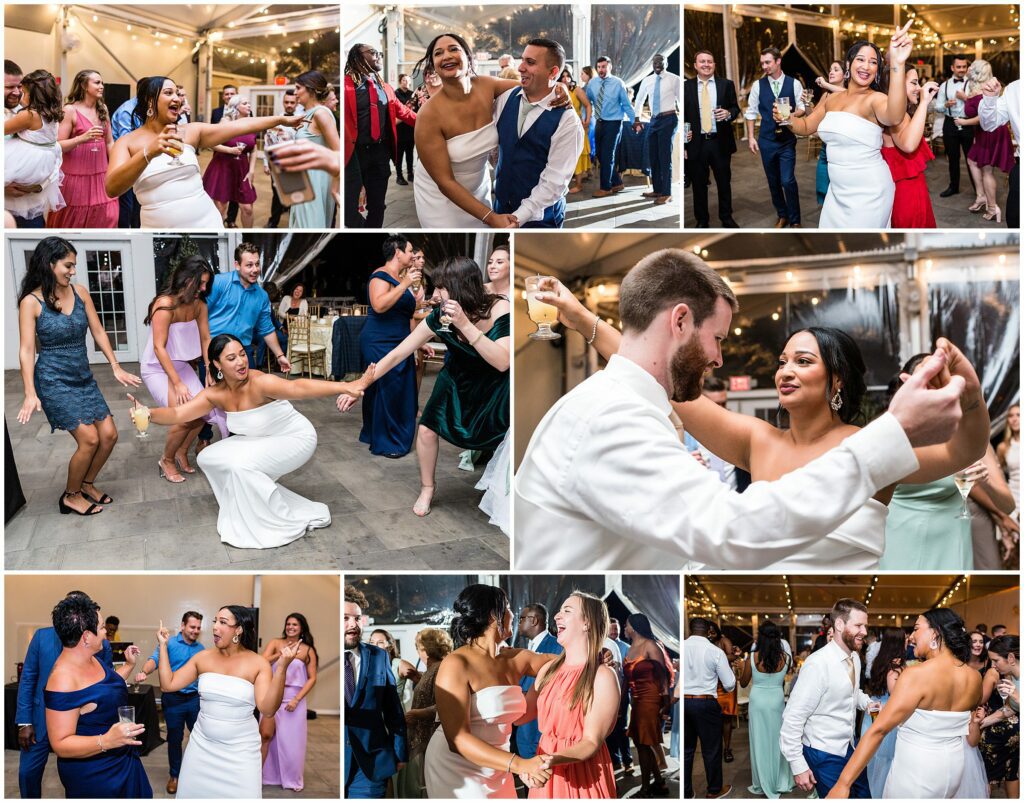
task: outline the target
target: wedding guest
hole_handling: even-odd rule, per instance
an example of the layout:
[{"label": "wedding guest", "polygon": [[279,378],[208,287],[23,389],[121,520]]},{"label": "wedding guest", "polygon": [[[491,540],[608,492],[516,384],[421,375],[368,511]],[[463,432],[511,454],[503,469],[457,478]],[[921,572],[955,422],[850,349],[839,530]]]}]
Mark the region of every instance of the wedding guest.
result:
[{"label": "wedding guest", "polygon": [[[948,161],[949,171],[949,184],[939,195],[943,198],[958,194],[960,190],[960,157],[962,150],[964,157],[969,157],[969,152],[974,140],[974,128],[957,123],[957,119],[964,119],[969,61],[965,55],[954,54],[951,61],[951,76],[940,87],[933,102],[933,110],[944,116],[942,132],[943,142]],[[968,173],[975,190],[973,177]]]},{"label": "wedding guest", "polygon": [[304,284],[298,281],[293,287],[289,295],[283,296],[280,300],[277,310],[278,315],[283,318],[290,315],[308,315],[308,303],[304,296]]},{"label": "wedding guest", "polygon": [[1020,404],[1015,404],[1010,406],[1007,413],[1006,424],[1002,439],[997,448],[997,456],[1003,469],[1006,473],[1010,490],[1019,510],[1020,504],[1020,468],[1019,464],[1020,438]]},{"label": "wedding guest", "polygon": [[406,721],[386,652],[361,641],[363,613],[368,607],[366,597],[352,585],[346,585],[344,600],[344,628],[345,766],[345,798],[382,798],[385,794],[387,781],[408,758]]},{"label": "wedding guest", "polygon": [[596,61],[597,76],[586,84],[587,95],[593,107],[596,124],[595,134],[597,159],[600,170],[600,189],[592,193],[593,197],[606,197],[625,189],[621,176],[615,168],[616,153],[621,136],[623,118],[627,118],[631,126],[635,120],[635,114],[623,81],[612,73],[612,62],[608,56],[602,55]]},{"label": "wedding guest", "polygon": [[708,180],[710,172],[714,174],[718,200],[718,216],[724,228],[738,228],[733,216],[731,182],[731,158],[736,151],[735,136],[731,121],[738,118],[740,114],[734,83],[730,80],[716,77],[714,56],[709,50],[699,50],[695,55],[694,66],[697,76],[695,80],[687,81],[683,90],[684,105],[683,116],[690,123],[692,138],[685,146],[688,171],[692,180],[691,187],[697,228],[707,228],[711,224],[708,206]]},{"label": "wedding guest", "polygon": [[1005,208],[1008,228],[1019,228],[1019,144],[1021,140],[1019,81],[1013,81],[1007,86],[1003,95],[999,95],[1001,84],[994,78],[982,85],[983,100],[980,102],[978,111],[981,127],[984,131],[995,131],[1009,122],[1014,135],[1014,141],[1018,144],[1014,152],[1014,165],[1009,177],[1009,188]]},{"label": "wedding guest", "polygon": [[[304,108],[302,123],[296,135],[296,140],[307,140],[336,152],[340,149],[340,142],[335,118],[332,111],[324,104],[333,88],[320,71],[312,70],[300,74],[295,80],[296,99]],[[315,193],[315,198],[307,202],[293,205],[289,212],[289,228],[306,228],[319,229],[333,227],[336,207],[333,193],[334,179],[329,172],[322,170],[308,170],[307,175]]]},{"label": "wedding guest", "polygon": [[238,88],[234,85],[226,84],[221,91],[221,105],[212,110],[210,120],[211,124],[219,124],[232,98],[238,94]]},{"label": "wedding guest", "polygon": [[[887,703],[895,687],[896,682],[905,667],[906,635],[902,628],[885,628],[874,657],[866,665],[865,673],[868,677],[864,688],[871,701],[883,706]],[[895,753],[897,730],[892,730],[885,736],[867,767],[867,778],[872,797],[882,798]],[[875,716],[864,715],[860,737],[872,726]]]},{"label": "wedding guest", "polygon": [[[203,187],[213,200],[222,217],[226,215],[229,202],[235,204],[241,212],[242,228],[251,228],[253,223],[253,205],[258,197],[254,186],[256,133],[249,133],[233,137],[213,148],[214,154],[203,175]],[[250,117],[252,113],[250,100],[237,95],[228,101],[221,118],[221,122],[232,122]],[[228,217],[229,228],[235,225]]]},{"label": "wedding guest", "polygon": [[[518,630],[518,636],[527,639],[526,649],[539,654],[561,655],[564,649],[558,640],[548,631],[548,610],[541,602],[524,605],[520,612]],[[519,725],[516,730],[516,752],[524,758],[533,758],[537,753],[542,731],[538,719]],[[528,695],[534,686],[536,679],[530,675],[520,679],[519,684],[523,691],[524,695]]]},{"label": "wedding guest", "polygon": [[487,292],[510,299],[510,282],[511,258],[508,246],[498,246],[493,249],[487,263],[487,273],[489,281],[483,286]]},{"label": "wedding guest", "polygon": [[181,105],[181,111],[179,115],[179,119],[186,124],[192,120],[192,112],[184,86],[180,84],[176,84],[176,89]]},{"label": "wedding guest", "polygon": [[1015,167],[1014,145],[1011,139],[1009,126],[1004,125],[991,132],[979,127],[980,118],[979,107],[984,97],[980,87],[993,79],[991,64],[983,59],[977,59],[971,65],[967,74],[967,99],[964,104],[964,118],[957,121],[960,125],[976,128],[972,144],[968,153],[968,165],[977,194],[975,201],[968,209],[973,212],[984,210],[983,219],[1002,223],[1002,212],[998,205],[998,196],[996,170],[1010,175]]},{"label": "wedding guest", "polygon": [[786,674],[792,669],[792,658],[782,637],[782,632],[774,622],[767,620],[759,624],[756,641],[744,660],[738,681],[744,688],[753,683],[750,693],[747,712],[752,783],[748,790],[751,794],[775,799],[791,791],[794,786],[788,763],[781,752],[778,739],[785,702],[784,690]]},{"label": "wedding guest", "polygon": [[1019,734],[1020,730],[1020,664],[1019,637],[1012,635],[995,636],[993,627],[993,638],[987,647],[989,660],[1000,677],[997,687],[998,696],[1004,700],[1003,705],[987,715],[980,723],[982,729],[981,748],[988,780],[992,784],[1002,784],[1007,798],[1016,800],[1020,795],[1019,767],[1020,763]]},{"label": "wedding guest", "polygon": [[[122,103],[111,116],[112,137],[115,142],[138,128],[142,121],[133,114],[137,105],[139,92],[149,81],[149,77],[143,77],[136,82],[135,95]],[[133,189],[129,188],[118,196],[119,209],[118,214],[118,228],[140,228],[141,224],[140,216],[141,210]],[[110,151],[108,152],[108,170],[109,164]]]},{"label": "wedding guest", "polygon": [[[827,155],[827,147],[823,141],[820,147],[816,170],[816,195],[818,206],[823,205],[827,194],[829,183]],[[844,65],[842,61],[835,60],[831,62],[827,78],[820,77],[816,79],[817,86],[826,94],[843,90],[844,74]]]},{"label": "wedding guest", "polygon": [[15,196],[5,192],[4,208],[14,216],[19,228],[44,228],[46,215],[64,208],[66,204],[60,189],[62,150],[58,142],[58,127],[64,116],[59,89],[54,76],[45,70],[35,70],[21,78],[21,109],[4,120],[4,182],[18,187],[31,188]]},{"label": "wedding guest", "polygon": [[60,513],[95,516],[114,500],[94,484],[117,442],[118,434],[113,418],[93,376],[89,363],[85,334],[89,331],[96,346],[111,366],[115,379],[125,387],[137,387],[143,380],[121,368],[89,293],[83,286],[72,284],[76,274],[77,250],[70,242],[58,237],[46,237],[34,248],[18,297],[20,340],[19,354],[25,397],[18,414],[18,421],[26,425],[34,412],[43,411],[53,431],[59,428],[71,432],[77,447],[69,462],[66,486],[57,503]]},{"label": "wedding guest", "polygon": [[708,639],[713,623],[701,617],[689,619],[689,634],[684,643],[683,653],[685,686],[683,707],[684,725],[684,793],[687,798],[695,797],[692,781],[693,764],[699,740],[707,785],[706,798],[721,798],[729,795],[733,786],[723,783],[722,760],[722,713],[717,697],[718,684],[728,690],[735,687],[736,679],[725,653]]},{"label": "wedding guest", "polygon": [[[169,775],[166,787],[167,794],[176,795],[182,759],[182,747],[186,727],[191,734],[200,711],[200,700],[197,681],[175,692],[164,691],[161,695],[161,707],[167,728],[167,739]],[[193,656],[206,648],[198,641],[202,627],[203,615],[196,611],[186,611],[182,617],[179,633],[168,641],[168,657],[172,671],[176,671],[186,664]],[[144,683],[149,675],[158,669],[160,658],[160,649],[158,645],[134,679],[135,684]]]},{"label": "wedding guest", "polygon": [[665,648],[652,632],[649,620],[644,614],[634,613],[626,618],[625,634],[631,646],[623,661],[625,680],[629,686],[632,705],[628,733],[636,748],[642,781],[639,796],[666,796],[668,792],[661,770],[666,767],[662,741],[662,721],[671,706],[670,691],[673,680],[671,663]]},{"label": "wedding guest", "polygon": [[57,138],[63,152],[61,191],[67,206],[49,216],[48,228],[113,228],[118,225],[118,199],[108,197],[104,188],[109,149],[113,143],[109,113],[103,99],[104,83],[99,73],[92,70],[83,70],[76,74],[64,108],[64,117],[58,129]]},{"label": "wedding guest", "polygon": [[583,149],[578,159],[573,176],[573,183],[567,190],[567,194],[574,194],[582,191],[582,183],[592,164],[589,137],[586,133],[593,115],[593,109],[583,87],[577,84],[574,79],[570,67],[566,66],[562,71],[558,80],[568,89],[571,103],[576,114],[580,117],[584,132]]},{"label": "wedding guest", "polygon": [[415,681],[419,674],[411,663],[401,658],[396,639],[389,631],[382,629],[376,629],[370,633],[368,643],[385,651],[388,655],[392,672],[404,710],[408,710],[411,705]]},{"label": "wedding guest", "polygon": [[633,758],[626,730],[629,706],[629,690],[624,681],[624,671],[623,664],[625,657],[628,653],[630,645],[620,639],[620,622],[614,618],[609,618],[608,638],[614,642],[619,652],[617,664],[621,690],[619,708],[614,726],[606,739],[607,744],[610,752],[613,768],[616,773],[621,769],[625,776],[631,776],[633,772]]},{"label": "wedding guest", "polygon": [[[736,724],[738,713],[738,688],[727,689],[720,683],[717,690],[718,700],[723,715],[722,730],[722,738],[723,746],[722,755],[724,763],[733,763],[734,757],[731,748],[732,733]],[[714,645],[721,649],[728,659],[735,676],[739,669],[734,660],[735,647],[730,638],[721,632],[720,628],[712,622],[709,639]]]},{"label": "wedding guest", "polygon": [[[650,101],[650,120],[647,130],[651,167],[652,191],[643,195],[653,199],[655,204],[665,204],[671,200],[672,171],[672,148],[678,125],[678,108],[680,100],[680,77],[666,71],[664,55],[656,54],[652,60],[652,73],[641,81],[634,103],[635,116],[638,121],[645,101]],[[643,126],[634,121],[634,129],[638,134]]]},{"label": "wedding guest", "polygon": [[[592,177],[592,169],[597,161],[596,130],[596,120],[593,110],[593,106],[591,103],[591,112],[587,132],[587,136],[589,144],[589,150],[591,158],[591,167],[587,171],[584,180],[590,180]],[[587,84],[594,79],[595,72],[594,67],[590,65],[586,65],[580,69],[580,85],[585,94]]]},{"label": "wedding guest", "polygon": [[[395,166],[397,175],[396,183],[401,186],[407,186],[410,181],[414,179],[414,169],[413,165],[415,146],[414,131],[412,125],[400,119],[397,123],[397,150]],[[412,108],[413,97],[412,78],[407,74],[403,73],[398,76],[399,87],[394,91],[398,102],[407,107]],[[406,171],[409,177],[409,182],[404,178],[402,171],[403,159],[406,166]]]},{"label": "wedding guest", "polygon": [[504,79],[518,80],[519,74],[513,58],[510,54],[504,54],[499,57],[498,64],[499,70],[498,77]]}]

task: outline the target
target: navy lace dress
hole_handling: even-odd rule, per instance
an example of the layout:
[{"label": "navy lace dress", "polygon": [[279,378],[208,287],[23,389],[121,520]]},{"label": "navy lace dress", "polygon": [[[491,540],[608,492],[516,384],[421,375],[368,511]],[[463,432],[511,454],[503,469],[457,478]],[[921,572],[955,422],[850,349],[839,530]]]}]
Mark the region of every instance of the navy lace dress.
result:
[{"label": "navy lace dress", "polygon": [[56,429],[73,430],[81,424],[93,424],[112,415],[97,385],[90,368],[86,345],[87,319],[84,304],[76,291],[71,315],[53,311],[37,295],[31,294],[42,306],[36,325],[39,344],[39,353],[34,372],[35,390],[52,431]]}]

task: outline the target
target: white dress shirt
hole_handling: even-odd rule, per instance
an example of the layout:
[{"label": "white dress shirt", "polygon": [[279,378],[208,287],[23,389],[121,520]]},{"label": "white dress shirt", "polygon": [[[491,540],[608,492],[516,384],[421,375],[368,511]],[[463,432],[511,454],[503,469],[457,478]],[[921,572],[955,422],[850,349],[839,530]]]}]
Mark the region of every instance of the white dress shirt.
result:
[{"label": "white dress shirt", "polygon": [[993,131],[1009,122],[1014,134],[1014,139],[1017,144],[1015,155],[1019,156],[1019,146],[1021,141],[1019,80],[1015,80],[1005,87],[1003,94],[999,97],[983,97],[979,105],[979,121],[982,128],[987,131]]},{"label": "white dress shirt", "polygon": [[821,457],[775,481],[752,483],[743,495],[730,490],[686,451],[669,419],[672,408],[664,388],[647,371],[621,355],[613,355],[607,368],[583,382],[553,405],[534,431],[516,478],[515,565],[517,569],[584,570],[680,569],[687,560],[740,570],[762,568],[822,538],[867,501],[878,490],[916,471],[918,463],[908,439],[897,420],[888,412]]},{"label": "white dress shirt", "polygon": [[[746,120],[756,120],[760,115],[759,111],[760,79],[754,82],[748,96],[748,104],[744,114]],[[805,110],[805,105],[802,99],[803,88],[799,80],[795,78],[793,80],[793,91],[796,104],[794,110]],[[778,80],[781,87],[781,83],[785,78],[784,72]],[[769,82],[777,79],[768,78]]]},{"label": "white dress shirt", "polygon": [[537,652],[541,643],[549,633],[546,629],[545,629],[529,640],[527,648],[533,652]]},{"label": "white dress shirt", "polygon": [[[779,740],[781,751],[789,763],[794,776],[809,769],[802,750],[803,744],[835,756],[845,756],[853,742],[856,713],[858,709],[865,711],[870,701],[867,695],[859,689],[860,671],[860,659],[857,653],[848,653],[834,640],[820,650],[810,655],[803,663],[784,710]],[[852,655],[854,671],[854,684],[850,682],[846,661],[848,655]]]},{"label": "white dress shirt", "polygon": [[[966,79],[956,79],[951,77],[940,86],[932,105],[933,110],[945,116],[952,118],[963,118],[965,114],[965,101],[956,98],[957,91],[966,93],[967,84]],[[954,100],[955,104],[947,109],[945,103],[950,100]]]},{"label": "white dress shirt", "polygon": [[359,681],[359,676],[361,661],[361,654],[360,649],[357,647],[350,650],[345,650],[346,655],[352,656],[350,660],[353,668],[355,683],[355,687],[358,687]]},{"label": "white dress shirt", "polygon": [[717,132],[717,125],[718,121],[714,119],[714,108],[718,106],[717,99],[717,88],[714,75],[706,81],[700,77],[696,77],[697,86],[698,110],[703,115],[703,96],[705,83],[707,84],[708,94],[711,106],[711,128],[709,132],[704,132],[702,129],[703,123],[701,122],[702,118],[698,118],[697,125],[700,133],[712,133]]},{"label": "white dress shirt", "polygon": [[[680,77],[664,70],[661,74],[659,113],[676,112],[680,101]],[[652,96],[655,88],[658,75],[653,72],[643,79],[638,89],[634,104],[634,110],[637,120],[640,116],[645,102],[649,100],[652,118],[654,114],[654,101]]]},{"label": "white dress shirt", "polygon": [[[561,116],[558,126],[550,141],[547,164],[541,174],[537,184],[529,195],[512,214],[517,218],[520,226],[528,222],[543,220],[545,209],[558,201],[566,192],[575,172],[576,165],[583,148],[584,132],[578,115],[569,107]],[[526,133],[543,112],[550,108],[556,94],[553,90],[530,109],[522,126],[520,136]],[[513,89],[504,93],[498,98],[494,119],[499,119]],[[521,103],[527,102],[524,92]]]},{"label": "white dress shirt", "polygon": [[684,695],[717,695],[717,684],[720,682],[727,693],[735,688],[736,679],[724,651],[712,643],[704,636],[693,635],[684,640],[683,651]]}]

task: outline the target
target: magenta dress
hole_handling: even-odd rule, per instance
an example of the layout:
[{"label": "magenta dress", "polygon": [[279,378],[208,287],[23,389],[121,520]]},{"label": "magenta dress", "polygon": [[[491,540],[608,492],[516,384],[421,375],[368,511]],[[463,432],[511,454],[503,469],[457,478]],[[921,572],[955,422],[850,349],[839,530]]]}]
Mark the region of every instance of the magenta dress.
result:
[{"label": "magenta dress", "polygon": [[299,701],[294,711],[289,712],[284,704],[296,696],[308,680],[307,666],[303,660],[295,659],[288,666],[285,679],[285,690],[281,706],[275,716],[276,728],[275,733],[269,744],[267,757],[263,767],[263,784],[279,786],[300,792],[304,785],[303,775],[307,737],[307,706],[305,697]]},{"label": "magenta dress", "polygon": [[[985,131],[980,125],[976,127],[973,144],[967,157],[981,167],[990,165],[1007,174],[1015,167],[1014,149],[1011,139],[1009,124],[1005,124],[993,131]],[[983,96],[979,94],[965,100],[965,119],[978,116],[979,105]]]},{"label": "magenta dress", "polygon": [[[67,205],[63,208],[48,215],[48,228],[76,229],[81,228],[117,228],[119,207],[117,199],[108,197],[105,190],[105,180],[108,163],[106,141],[96,140],[82,143],[64,154],[61,168],[63,175],[60,187],[61,193]],[[79,136],[92,128],[92,123],[76,108],[71,137]],[[111,130],[109,121],[103,125],[106,131]]]},{"label": "magenta dress", "polygon": [[215,201],[226,203],[231,202],[250,204],[255,202],[257,195],[252,183],[245,180],[249,167],[250,156],[256,145],[256,134],[248,134],[230,140],[223,144],[229,147],[244,145],[245,150],[236,156],[215,151],[203,177],[203,185],[208,195]]},{"label": "magenta dress", "polygon": [[[179,376],[194,397],[203,390],[203,386],[189,361],[201,357],[201,340],[197,320],[184,322],[170,323],[166,349]],[[151,395],[159,406],[168,406],[168,377],[155,354],[153,342],[151,329],[140,364],[140,374]],[[223,439],[229,435],[225,413],[216,407],[203,419],[212,424],[216,424]]]}]

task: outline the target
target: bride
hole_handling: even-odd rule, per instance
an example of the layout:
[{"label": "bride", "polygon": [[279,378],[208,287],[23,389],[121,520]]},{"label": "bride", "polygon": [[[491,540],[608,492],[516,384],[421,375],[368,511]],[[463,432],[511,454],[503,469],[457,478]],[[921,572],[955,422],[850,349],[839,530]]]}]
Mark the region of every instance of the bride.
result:
[{"label": "bride", "polygon": [[526,699],[518,683],[526,676],[534,676],[557,656],[510,648],[501,649],[502,642],[511,637],[513,616],[506,592],[498,587],[475,584],[465,588],[454,603],[455,616],[449,629],[457,648],[442,660],[436,675],[435,686],[436,709],[442,727],[435,730],[428,744],[424,759],[426,788],[429,798],[479,799],[484,798],[516,798],[513,773],[534,779],[540,786],[550,777],[545,764],[551,757],[542,754],[527,760],[510,751],[510,738],[513,726],[535,719],[536,712],[529,713]]},{"label": "bride", "polygon": [[266,717],[273,717],[282,703],[288,666],[298,653],[301,643],[281,646],[275,672],[267,660],[259,654],[256,627],[251,608],[229,604],[218,611],[212,626],[214,648],[199,652],[177,671],[171,671],[168,650],[170,631],[161,624],[157,634],[159,654],[158,668],[161,690],[166,693],[178,691],[199,680],[200,712],[183,756],[177,798],[262,798],[261,740],[257,719],[252,715],[256,707]]},{"label": "bride", "polygon": [[[812,327],[793,333],[780,355],[775,377],[780,407],[788,413],[789,429],[781,429],[752,416],[731,412],[702,396],[695,401],[674,405],[686,428],[705,448],[725,461],[750,472],[753,481],[773,481],[819,457],[857,431],[865,385],[865,365],[855,341],[843,331],[828,327]],[[900,481],[904,483],[923,483],[950,476],[981,458],[988,440],[989,420],[976,371],[960,351],[945,338],[938,338],[937,347],[948,351],[948,370],[963,377],[966,385],[962,406],[965,412],[955,435],[948,443],[914,449],[920,465],[917,471]],[[834,532],[802,551],[769,568],[796,570],[829,565],[844,571],[876,570],[884,550],[886,509],[896,485],[881,490]],[[549,279],[541,287],[555,289],[538,297],[559,308],[562,323],[586,335],[595,330],[594,347],[606,358],[617,351],[621,335],[614,327],[599,322],[564,286]]]},{"label": "bride", "polygon": [[223,542],[239,548],[265,548],[281,546],[297,539],[310,529],[328,526],[332,520],[326,504],[308,500],[276,483],[281,476],[301,468],[313,455],[318,439],[313,425],[292,406],[289,400],[309,399],[344,394],[358,398],[375,375],[372,364],[358,381],[350,383],[308,379],[289,380],[249,368],[244,346],[233,335],[223,334],[212,339],[207,355],[217,380],[183,405],[150,409],[140,406],[132,410],[133,421],[145,416],[160,425],[176,425],[198,420],[217,408],[226,412],[228,430],[234,435],[205,448],[196,460],[208,478],[220,507],[217,528]]},{"label": "bride", "polygon": [[173,80],[157,75],[144,80],[140,85],[133,120],[140,127],[114,142],[107,170],[105,189],[108,196],[114,198],[133,188],[141,208],[140,216],[142,228],[197,227],[223,229],[223,220],[213,201],[204,189],[197,156],[198,150],[223,144],[232,139],[278,126],[298,127],[303,121],[301,117],[276,116],[255,118],[251,117],[221,124],[191,123],[179,127],[177,123],[182,103]]},{"label": "bride", "polygon": [[[905,119],[907,106],[904,70],[914,44],[906,33],[914,20],[895,30],[889,49],[891,79],[886,93],[882,91],[882,54],[874,43],[859,41],[850,48],[846,57],[845,91],[830,94],[805,118],[789,118],[793,133],[805,137],[817,132],[827,147],[829,187],[819,221],[819,228],[888,228],[893,205],[895,186],[888,167],[881,155],[883,128],[900,124]],[[783,122],[776,109],[775,122]]]},{"label": "bride", "polygon": [[980,725],[973,711],[982,701],[982,686],[980,674],[969,666],[970,642],[962,620],[951,609],[935,608],[917,617],[911,640],[915,656],[921,663],[903,669],[888,700],[872,725],[862,736],[858,745],[829,794],[828,798],[849,798],[852,783],[864,769],[886,735],[898,726],[894,758],[883,793],[884,798],[988,798],[987,782],[974,754],[980,739]]}]

